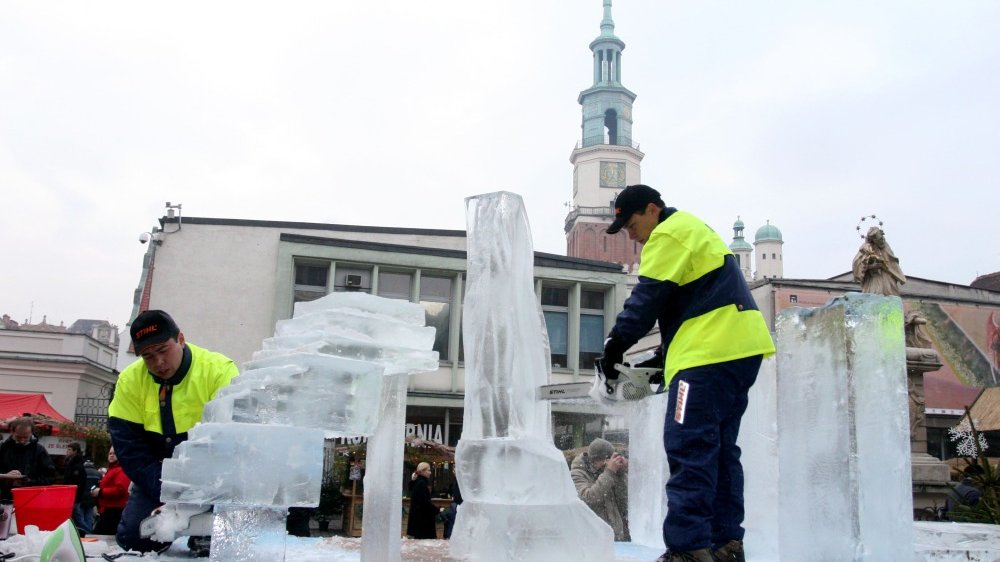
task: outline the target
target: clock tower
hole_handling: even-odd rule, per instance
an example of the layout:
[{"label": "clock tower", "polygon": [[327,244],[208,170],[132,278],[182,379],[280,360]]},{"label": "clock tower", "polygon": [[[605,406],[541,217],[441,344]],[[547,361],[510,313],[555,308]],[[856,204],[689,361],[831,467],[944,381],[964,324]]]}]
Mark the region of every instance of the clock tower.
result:
[{"label": "clock tower", "polygon": [[630,240],[624,230],[614,235],[605,234],[605,230],[613,219],[613,200],[626,185],[641,183],[640,163],[644,155],[632,139],[632,108],[636,95],[621,84],[621,61],[625,43],[614,34],[614,24],[611,13],[612,0],[603,0],[604,14],[600,24],[601,34],[588,45],[593,54],[593,85],[579,94],[578,101],[582,107],[582,137],[569,158],[573,166],[573,195],[571,209],[565,220],[568,256],[616,262],[632,270],[639,261],[641,246]]}]

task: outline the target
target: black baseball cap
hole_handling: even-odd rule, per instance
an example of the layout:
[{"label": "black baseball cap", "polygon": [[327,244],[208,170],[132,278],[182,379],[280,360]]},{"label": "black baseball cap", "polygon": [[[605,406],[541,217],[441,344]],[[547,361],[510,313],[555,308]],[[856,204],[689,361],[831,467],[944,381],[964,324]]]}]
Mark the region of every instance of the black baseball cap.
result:
[{"label": "black baseball cap", "polygon": [[161,310],[147,310],[138,315],[131,324],[130,333],[135,354],[139,355],[146,346],[162,343],[177,336],[180,332],[179,328],[170,315]]},{"label": "black baseball cap", "polygon": [[649,203],[654,203],[661,207],[666,207],[659,192],[648,186],[640,184],[627,186],[617,197],[614,204],[615,219],[605,232],[609,234],[614,234],[620,231],[626,224],[634,213],[643,211]]}]

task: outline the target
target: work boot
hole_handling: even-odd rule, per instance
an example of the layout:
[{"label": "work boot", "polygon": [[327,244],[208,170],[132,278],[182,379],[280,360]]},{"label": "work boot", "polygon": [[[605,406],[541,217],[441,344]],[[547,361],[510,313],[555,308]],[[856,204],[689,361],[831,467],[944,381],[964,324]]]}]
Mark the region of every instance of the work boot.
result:
[{"label": "work boot", "polygon": [[694,551],[682,552],[671,552],[669,550],[659,557],[656,562],[717,562],[709,548]]},{"label": "work boot", "polygon": [[731,540],[719,548],[714,551],[714,555],[717,562],[745,562],[745,557],[743,545],[743,542],[738,540]]}]

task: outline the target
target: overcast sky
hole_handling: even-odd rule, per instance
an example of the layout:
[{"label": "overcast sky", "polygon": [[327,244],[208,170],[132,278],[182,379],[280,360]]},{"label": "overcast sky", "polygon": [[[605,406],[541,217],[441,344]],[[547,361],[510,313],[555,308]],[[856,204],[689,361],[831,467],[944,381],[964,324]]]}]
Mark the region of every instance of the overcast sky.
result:
[{"label": "overcast sky", "polygon": [[[321,2],[132,2],[6,1],[0,4],[0,313],[54,323],[88,317],[126,323],[145,248],[136,240],[164,214],[164,202],[182,203],[185,216],[464,229],[464,197],[504,189],[524,195],[537,250],[565,254],[563,224],[572,187],[571,151],[581,135],[578,93],[592,85],[590,42],[599,34],[602,0],[539,0],[535,2],[340,0]],[[824,278],[847,271],[861,241],[855,229],[862,215],[877,214],[906,275],[964,284],[1000,268],[1000,38],[1000,3],[993,0],[773,1],[614,0],[615,33],[625,41],[622,84],[636,93],[634,139],[645,154],[641,179],[661,191],[667,203],[698,214],[730,242],[735,218],[743,217],[748,239],[768,219],[783,232],[785,277]]]}]

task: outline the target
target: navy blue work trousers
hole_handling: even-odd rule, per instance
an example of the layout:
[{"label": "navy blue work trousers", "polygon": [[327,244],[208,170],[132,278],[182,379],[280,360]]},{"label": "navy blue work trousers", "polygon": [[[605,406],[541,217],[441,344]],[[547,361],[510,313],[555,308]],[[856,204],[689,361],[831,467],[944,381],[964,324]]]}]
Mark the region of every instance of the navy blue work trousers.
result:
[{"label": "navy blue work trousers", "polygon": [[[669,402],[664,428],[664,444],[671,473],[666,488],[669,509],[663,525],[664,542],[671,551],[682,552],[720,546],[731,540],[742,540],[745,531],[742,526],[744,515],[743,472],[740,460],[741,451],[736,444],[741,420],[748,403],[748,391],[755,381],[762,361],[761,355],[683,370],[674,375],[669,387]],[[678,401],[679,388],[687,388]]]},{"label": "navy blue work trousers", "polygon": [[140,530],[140,525],[143,519],[150,516],[154,510],[161,505],[158,497],[152,497],[139,486],[132,486],[131,491],[124,509],[117,529],[116,540],[122,549],[142,552],[159,551],[167,547],[171,543],[163,543],[141,537]]}]

